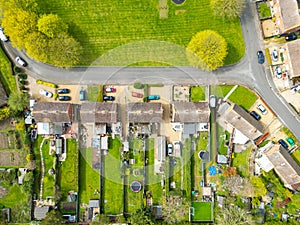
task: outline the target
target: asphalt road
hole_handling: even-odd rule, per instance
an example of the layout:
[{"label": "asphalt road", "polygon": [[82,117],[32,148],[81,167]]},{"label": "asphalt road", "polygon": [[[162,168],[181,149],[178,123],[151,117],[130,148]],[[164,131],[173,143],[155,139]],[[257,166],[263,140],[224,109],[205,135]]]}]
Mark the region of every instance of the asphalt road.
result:
[{"label": "asphalt road", "polygon": [[182,84],[198,85],[219,84],[243,84],[253,89],[259,94],[269,107],[278,117],[293,133],[300,141],[300,122],[298,117],[291,107],[278,94],[266,65],[263,66],[257,63],[257,50],[264,49],[254,2],[247,0],[246,7],[241,18],[242,29],[246,47],[246,52],[244,57],[237,64],[229,66],[225,66],[213,72],[206,72],[190,67],[96,67],[77,67],[67,70],[36,62],[26,56],[26,54],[11,47],[10,43],[5,43],[4,45],[12,59],[18,54],[25,59],[29,64],[26,70],[31,76],[45,80],[63,84],[120,84],[127,85],[139,81],[145,83]]}]

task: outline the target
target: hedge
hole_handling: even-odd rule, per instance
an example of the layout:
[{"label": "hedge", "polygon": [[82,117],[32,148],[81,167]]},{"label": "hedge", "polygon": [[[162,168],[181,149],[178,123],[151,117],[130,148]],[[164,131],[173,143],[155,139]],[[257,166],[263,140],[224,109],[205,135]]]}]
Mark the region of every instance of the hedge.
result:
[{"label": "hedge", "polygon": [[36,80],[36,83],[39,84],[54,88],[57,88],[58,86],[58,85],[48,82],[40,80]]}]

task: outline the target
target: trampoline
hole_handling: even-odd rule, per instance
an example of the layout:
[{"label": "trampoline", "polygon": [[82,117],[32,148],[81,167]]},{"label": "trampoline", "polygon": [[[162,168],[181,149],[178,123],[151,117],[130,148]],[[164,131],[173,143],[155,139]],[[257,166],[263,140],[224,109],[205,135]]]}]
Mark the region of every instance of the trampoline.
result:
[{"label": "trampoline", "polygon": [[142,185],[139,181],[133,181],[130,185],[130,189],[134,192],[140,192],[141,191]]},{"label": "trampoline", "polygon": [[172,0],[173,2],[174,3],[178,5],[180,5],[184,3],[186,1],[184,0]]},{"label": "trampoline", "polygon": [[217,174],[217,170],[215,166],[211,166],[210,168],[209,166],[209,175],[212,176],[216,175]]}]

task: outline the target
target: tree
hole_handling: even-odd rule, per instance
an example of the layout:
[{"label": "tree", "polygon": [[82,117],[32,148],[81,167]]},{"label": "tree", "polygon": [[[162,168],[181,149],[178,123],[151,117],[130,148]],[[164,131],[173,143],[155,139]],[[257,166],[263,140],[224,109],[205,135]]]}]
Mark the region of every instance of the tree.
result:
[{"label": "tree", "polygon": [[233,19],[239,17],[241,14],[245,5],[245,0],[211,0],[211,7],[214,11],[215,16],[216,15],[219,15],[223,17],[225,17],[229,19]]},{"label": "tree", "polygon": [[201,69],[207,71],[216,70],[218,67],[223,66],[225,57],[227,56],[227,44],[224,38],[220,35],[214,31],[210,30],[206,30],[199,32],[194,36],[193,36],[187,47],[187,55],[190,62],[193,66],[197,67],[201,67]]},{"label": "tree", "polygon": [[265,185],[260,177],[255,176],[251,176],[250,179],[251,182],[254,188],[254,195],[251,197],[258,197],[263,196],[267,194],[267,190],[265,186]]},{"label": "tree", "polygon": [[14,92],[9,96],[8,103],[9,107],[12,111],[16,112],[20,112],[24,110],[28,105],[29,103],[29,98],[27,94],[26,93]]},{"label": "tree", "polygon": [[27,168],[25,169],[31,170],[31,171],[35,169],[36,167],[36,161],[35,160],[31,160],[31,161],[27,163],[25,167]]},{"label": "tree", "polygon": [[29,162],[34,159],[34,155],[32,154],[27,154],[26,157],[26,161]]},{"label": "tree", "polygon": [[37,24],[38,30],[39,31],[45,35],[50,38],[54,38],[56,36],[61,33],[67,33],[68,27],[68,25],[63,22],[63,21],[58,15],[54,14],[43,14],[39,19]]},{"label": "tree", "polygon": [[169,224],[174,224],[180,222],[188,212],[188,209],[189,207],[187,203],[183,201],[182,197],[180,196],[170,196],[168,197],[163,199],[161,203],[162,207],[162,210],[164,221]]},{"label": "tree", "polygon": [[40,225],[46,225],[61,224],[62,222],[62,216],[58,211],[54,210],[53,210],[49,212],[48,211],[46,218],[41,221]]},{"label": "tree", "polygon": [[155,224],[151,221],[149,213],[151,213],[146,209],[140,209],[130,215],[129,221],[134,225],[153,225]]},{"label": "tree", "polygon": [[23,183],[22,186],[21,186],[24,193],[30,193],[32,189],[34,180],[34,176],[32,172],[27,172],[29,173],[26,173],[23,179]]},{"label": "tree", "polygon": [[0,109],[0,120],[1,120],[8,118],[10,115],[10,111],[9,107],[4,107]]},{"label": "tree", "polygon": [[227,224],[234,225],[243,225],[254,224],[252,220],[252,219],[251,215],[247,214],[245,210],[241,209],[237,209],[234,205],[233,207],[227,207],[220,210],[216,216],[216,224],[221,225],[229,225]]},{"label": "tree", "polygon": [[27,51],[28,55],[29,55],[35,59],[35,60],[43,62],[47,62],[48,60],[48,48],[49,40],[47,37],[47,36],[40,32],[36,31],[35,32],[29,33],[27,37],[27,41],[26,41],[24,46]]}]

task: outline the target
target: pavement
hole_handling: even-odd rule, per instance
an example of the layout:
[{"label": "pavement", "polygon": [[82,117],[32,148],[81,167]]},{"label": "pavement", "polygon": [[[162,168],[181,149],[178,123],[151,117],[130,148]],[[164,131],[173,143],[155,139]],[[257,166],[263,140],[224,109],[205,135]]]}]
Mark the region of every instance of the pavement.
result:
[{"label": "pavement", "polygon": [[26,72],[35,78],[62,84],[75,84],[79,85],[98,84],[118,84],[129,85],[139,81],[145,83],[157,83],[177,85],[214,85],[226,83],[244,85],[256,91],[278,117],[282,123],[290,129],[296,137],[300,140],[300,124],[299,117],[294,110],[279,93],[276,88],[272,79],[271,74],[267,65],[262,66],[257,63],[257,50],[264,49],[263,40],[255,7],[255,1],[247,0],[245,9],[241,17],[242,30],[246,47],[246,51],[245,55],[237,64],[222,67],[215,71],[211,72],[204,71],[191,67],[100,67],[75,67],[68,70],[37,62],[31,59],[23,52],[12,48],[11,43],[4,43],[4,47],[13,60],[18,54],[25,59],[29,64],[26,68]]}]

